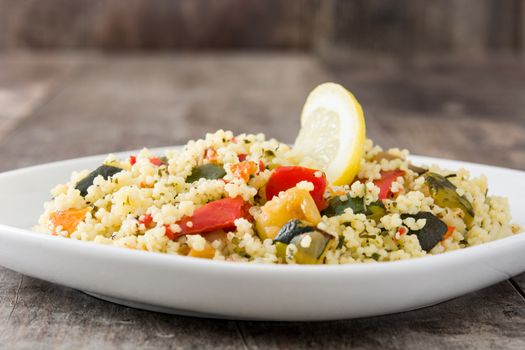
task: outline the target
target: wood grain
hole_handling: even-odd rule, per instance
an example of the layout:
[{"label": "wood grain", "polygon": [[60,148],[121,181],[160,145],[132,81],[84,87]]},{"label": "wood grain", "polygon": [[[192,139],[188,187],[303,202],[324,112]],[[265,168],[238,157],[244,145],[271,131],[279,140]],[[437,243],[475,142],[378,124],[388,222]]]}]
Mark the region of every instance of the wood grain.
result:
[{"label": "wood grain", "polygon": [[49,95],[54,91],[54,87],[75,67],[75,62],[70,60],[62,62],[47,59],[43,57],[36,62],[27,55],[22,54],[14,56],[1,56],[0,61],[1,68],[0,73],[0,137],[5,134],[17,123],[22,119],[32,114],[36,107],[44,102]]},{"label": "wood grain", "polygon": [[333,50],[344,49],[352,51],[379,52],[406,58],[418,53],[450,53],[472,56],[495,53],[521,54],[523,50],[524,0],[446,0],[430,2],[411,0],[388,1],[384,0],[220,0],[127,0],[77,0],[73,2],[66,0],[23,0],[0,0],[0,50],[27,49],[61,49],[82,48],[114,50],[218,49],[246,48],[261,49],[271,48],[308,50],[312,48]]},{"label": "wood grain", "polygon": [[[4,90],[51,80],[43,103],[25,102],[31,106],[26,117],[17,119],[11,129],[0,140],[0,170],[66,158],[150,146],[160,146],[181,143],[221,127],[240,132],[263,132],[291,143],[298,126],[298,115],[307,92],[315,85],[326,80],[341,81],[355,93],[366,111],[369,135],[385,146],[407,147],[416,153],[460,159],[525,169],[525,120],[522,112],[525,108],[524,87],[525,68],[518,62],[504,58],[466,62],[444,59],[398,61],[371,56],[353,57],[343,62],[322,63],[309,55],[298,54],[102,55],[82,53],[69,55],[0,56],[0,72],[6,72],[13,62],[23,61],[25,65],[0,83]],[[365,319],[307,323],[238,322],[174,316],[132,309],[101,301],[74,290],[25,276],[0,267],[0,348],[23,349],[118,348],[122,349],[185,348],[241,349],[346,348],[375,349],[381,347],[396,349],[523,349],[525,345],[525,274],[439,305],[411,312]]]}]

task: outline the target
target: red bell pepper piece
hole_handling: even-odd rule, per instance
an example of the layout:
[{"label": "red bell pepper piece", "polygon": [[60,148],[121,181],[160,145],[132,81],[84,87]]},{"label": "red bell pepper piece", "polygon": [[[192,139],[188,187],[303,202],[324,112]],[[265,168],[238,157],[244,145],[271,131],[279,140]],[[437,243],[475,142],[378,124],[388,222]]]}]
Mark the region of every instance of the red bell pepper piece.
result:
[{"label": "red bell pepper piece", "polygon": [[138,220],[139,222],[139,224],[143,224],[146,226],[144,227],[149,227],[151,224],[153,220],[151,214],[145,214],[142,218]]},{"label": "red bell pepper piece", "polygon": [[399,177],[404,175],[406,173],[402,170],[393,170],[389,171],[381,171],[381,178],[372,182],[376,185],[376,186],[380,188],[379,199],[381,200],[390,198],[391,194],[392,194],[391,189],[392,183]]},{"label": "red bell pepper piece", "polygon": [[150,163],[156,166],[160,166],[164,164],[165,164],[165,162],[159,158],[154,156],[149,158]]},{"label": "red bell pepper piece", "polygon": [[136,157],[135,155],[131,155],[129,158],[129,162],[132,166],[133,165],[136,163]]},{"label": "red bell pepper piece", "polygon": [[164,224],[165,229],[165,233],[166,237],[167,237],[171,240],[173,240],[177,237],[175,233],[171,230],[170,225],[166,224],[165,226]]},{"label": "red bell pepper piece", "polygon": [[191,217],[186,216],[176,223],[181,227],[181,232],[176,233],[170,232],[170,236],[174,239],[180,236],[190,234],[201,234],[219,230],[229,231],[235,228],[234,221],[240,218],[251,220],[252,218],[248,211],[251,206],[240,197],[234,198],[226,198],[211,202],[195,210]]},{"label": "red bell pepper piece", "polygon": [[323,196],[327,185],[327,181],[324,173],[321,172],[321,177],[314,176],[319,170],[296,166],[283,166],[274,170],[266,186],[266,196],[267,200],[270,200],[281,192],[293,187],[298,183],[302,181],[306,181],[310,182],[314,185],[314,189],[310,193],[316,204],[319,210],[325,209],[326,202]]}]

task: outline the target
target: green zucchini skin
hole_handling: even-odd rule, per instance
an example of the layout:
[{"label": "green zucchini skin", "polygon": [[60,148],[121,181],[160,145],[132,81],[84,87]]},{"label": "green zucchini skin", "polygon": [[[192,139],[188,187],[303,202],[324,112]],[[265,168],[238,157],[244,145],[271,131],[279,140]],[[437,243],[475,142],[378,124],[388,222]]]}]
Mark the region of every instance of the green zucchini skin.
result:
[{"label": "green zucchini skin", "polygon": [[454,209],[458,208],[463,211],[464,215],[463,219],[468,228],[471,228],[475,213],[472,205],[464,196],[460,196],[456,191],[457,187],[446,178],[438,174],[432,172],[428,172],[423,175],[425,179],[425,184],[428,186],[429,192],[435,203],[440,207]]},{"label": "green zucchini skin", "polygon": [[[333,238],[331,235],[305,223],[300,220],[294,219],[286,223],[281,229],[274,240],[274,244],[276,245],[277,255],[284,259],[285,259],[286,248],[288,244],[293,244],[296,246],[297,250],[294,257],[297,264],[316,264],[322,261],[326,252],[328,249]],[[309,236],[311,240],[309,247],[301,247],[301,240],[307,236]]]},{"label": "green zucchini skin", "polygon": [[100,175],[105,179],[107,179],[124,169],[104,164],[100,166],[85,177],[76,184],[75,189],[80,191],[81,196],[85,197],[87,194],[87,189],[92,185],[95,178]]},{"label": "green zucchini skin", "polygon": [[340,199],[340,196],[336,196],[330,199],[327,207],[320,213],[326,216],[331,217],[343,214],[347,208],[351,208],[354,214],[365,213],[365,208],[363,198],[354,198],[347,195],[348,199],[344,201]]},{"label": "green zucchini skin", "polygon": [[380,219],[385,215],[386,215],[387,211],[382,201],[381,200],[377,200],[377,201],[370,204],[369,204],[365,213],[368,219],[371,219],[379,223]]},{"label": "green zucchini skin", "polygon": [[274,242],[280,242],[285,244],[289,244],[293,238],[301,234],[314,231],[316,230],[316,228],[308,225],[300,220],[294,219],[289,221],[284,225],[281,228],[274,240]]},{"label": "green zucchini skin", "polygon": [[224,169],[221,165],[211,164],[211,163],[195,167],[192,169],[192,173],[186,178],[186,183],[192,183],[199,180],[199,179],[204,178],[210,180],[220,179],[224,177],[226,173]]},{"label": "green zucchini skin", "polygon": [[426,224],[422,229],[418,230],[409,230],[408,234],[413,234],[417,236],[422,249],[428,252],[437,244],[443,239],[448,230],[448,226],[442,221],[430,212],[420,212],[416,214],[402,214],[401,217],[403,219],[410,217],[414,218],[415,220],[422,219],[426,219]]},{"label": "green zucchini skin", "polygon": [[384,205],[380,199],[366,206],[365,205],[363,198],[359,197],[354,198],[347,195],[349,199],[342,201],[339,196],[334,197],[329,200],[327,208],[322,211],[321,214],[326,216],[331,217],[343,214],[347,208],[351,208],[354,214],[365,214],[367,218],[375,220],[377,223],[386,213],[386,209]]}]

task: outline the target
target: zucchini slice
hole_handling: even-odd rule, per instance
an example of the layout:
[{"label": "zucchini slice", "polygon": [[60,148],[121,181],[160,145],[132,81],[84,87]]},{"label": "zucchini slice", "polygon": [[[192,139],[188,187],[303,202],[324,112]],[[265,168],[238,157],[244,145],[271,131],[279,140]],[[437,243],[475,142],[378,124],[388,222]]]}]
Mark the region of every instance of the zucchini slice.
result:
[{"label": "zucchini slice", "polygon": [[107,179],[110,177],[123,170],[123,169],[116,167],[104,164],[97,168],[76,184],[75,189],[79,190],[81,195],[84,197],[87,195],[87,189],[92,185],[95,178],[100,175],[105,179]]},{"label": "zucchini slice", "polygon": [[383,216],[386,215],[386,209],[384,205],[381,200],[377,200],[377,201],[370,204],[367,208],[366,213],[365,213],[368,219],[372,219],[378,223]]},{"label": "zucchini slice", "polygon": [[[277,255],[285,260],[286,260],[286,248],[289,244],[293,244],[298,249],[294,256],[295,262],[298,264],[314,264],[321,263],[329,247],[333,237],[330,235],[322,231],[299,220],[294,219],[285,224],[278,233],[274,241],[276,245]],[[302,244],[303,238],[309,241],[308,247],[304,247]]]},{"label": "zucchini slice", "polygon": [[453,209],[459,208],[464,213],[463,219],[468,228],[471,228],[475,213],[472,205],[464,196],[460,196],[456,191],[457,187],[446,178],[438,174],[432,172],[428,172],[423,175],[430,195],[434,200],[435,204],[441,207]]},{"label": "zucchini slice", "polygon": [[326,216],[331,217],[343,214],[347,208],[351,208],[354,214],[365,213],[365,208],[363,198],[358,197],[354,198],[347,195],[347,200],[341,200],[340,196],[336,196],[330,199],[327,207],[323,210],[321,214]]},{"label": "zucchini slice", "polygon": [[443,239],[448,230],[448,226],[442,221],[430,212],[421,212],[412,215],[410,214],[402,214],[401,217],[403,219],[410,217],[414,218],[415,220],[422,219],[426,219],[426,224],[422,229],[418,230],[409,230],[408,234],[415,234],[418,238],[421,248],[427,252],[428,252],[437,244]]},{"label": "zucchini slice", "polygon": [[192,173],[186,178],[186,183],[192,183],[199,180],[200,178],[204,178],[210,180],[220,179],[224,177],[226,173],[224,169],[221,165],[213,164],[210,163],[195,167],[192,169]]},{"label": "zucchini slice", "polygon": [[359,197],[354,198],[347,195],[349,199],[342,201],[339,196],[333,197],[328,203],[327,208],[323,210],[321,214],[326,216],[331,217],[343,214],[347,208],[351,208],[354,214],[365,214],[368,219],[372,219],[378,222],[386,213],[386,209],[381,200],[377,200],[377,201],[365,206],[363,198]]}]

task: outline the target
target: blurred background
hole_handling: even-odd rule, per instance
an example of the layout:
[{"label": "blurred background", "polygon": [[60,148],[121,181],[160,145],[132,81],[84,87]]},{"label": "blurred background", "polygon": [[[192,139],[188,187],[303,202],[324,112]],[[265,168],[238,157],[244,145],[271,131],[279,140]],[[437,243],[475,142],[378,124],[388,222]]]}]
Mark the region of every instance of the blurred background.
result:
[{"label": "blurred background", "polygon": [[525,0],[453,0],[431,1],[403,0],[126,0],[0,0],[0,153],[4,159],[0,171],[24,165],[90,154],[183,143],[220,128],[241,132],[262,132],[287,142],[293,142],[299,125],[299,114],[307,94],[315,85],[325,81],[339,81],[354,93],[364,108],[369,134],[378,144],[410,148],[415,153],[495,164],[525,169],[525,74],[523,55],[525,40]]}]

